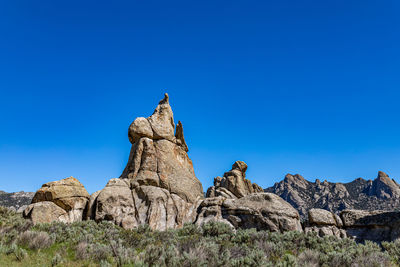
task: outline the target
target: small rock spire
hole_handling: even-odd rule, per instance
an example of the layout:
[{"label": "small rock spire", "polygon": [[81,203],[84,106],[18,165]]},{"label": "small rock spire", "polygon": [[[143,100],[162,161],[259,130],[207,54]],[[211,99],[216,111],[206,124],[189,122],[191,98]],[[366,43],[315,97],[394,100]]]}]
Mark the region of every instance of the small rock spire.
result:
[{"label": "small rock spire", "polygon": [[381,171],[379,171],[378,174],[378,178],[385,178],[383,177],[387,178],[386,177],[388,178],[389,177],[385,172]]},{"label": "small rock spire", "polygon": [[178,121],[178,123],[176,127],[176,131],[175,135],[177,143],[180,146],[187,152],[188,152],[188,147],[185,141],[183,131],[183,127],[181,121]]},{"label": "small rock spire", "polygon": [[159,103],[160,104],[169,104],[169,96],[167,92],[166,94],[165,92],[164,97]]}]

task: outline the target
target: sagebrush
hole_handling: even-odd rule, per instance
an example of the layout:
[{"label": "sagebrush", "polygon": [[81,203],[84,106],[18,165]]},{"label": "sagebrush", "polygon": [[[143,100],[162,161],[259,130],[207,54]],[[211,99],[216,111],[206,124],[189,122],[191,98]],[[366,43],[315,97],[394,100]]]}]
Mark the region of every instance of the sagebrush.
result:
[{"label": "sagebrush", "polygon": [[178,229],[163,231],[153,231],[146,225],[133,230],[126,230],[107,222],[97,223],[93,221],[86,221],[70,224],[57,223],[33,225],[18,214],[0,207],[0,265],[37,266],[339,266],[400,266],[400,241],[379,243],[367,242],[360,244],[350,239],[340,239],[332,236],[321,238],[314,233],[307,233],[293,232],[279,233],[264,231],[258,231],[254,229],[234,230],[224,223],[209,223],[199,227],[189,223]]}]

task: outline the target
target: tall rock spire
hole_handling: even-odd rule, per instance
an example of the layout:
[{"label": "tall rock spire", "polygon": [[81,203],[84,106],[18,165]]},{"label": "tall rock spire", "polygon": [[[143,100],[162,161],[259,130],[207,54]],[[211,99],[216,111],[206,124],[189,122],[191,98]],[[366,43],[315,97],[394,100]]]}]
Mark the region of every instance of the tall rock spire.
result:
[{"label": "tall rock spire", "polygon": [[179,121],[176,129],[176,134],[174,134],[175,127],[173,113],[169,103],[169,97],[166,93],[162,100],[161,100],[151,116],[147,118],[139,117],[130,125],[128,133],[129,139],[132,144],[130,156],[127,165],[125,169],[120,177],[130,179],[132,183],[136,183],[139,185],[150,185],[164,188],[190,202],[194,202],[199,197],[203,196],[203,189],[201,183],[195,176],[192,162],[187,154],[188,148],[184,139],[182,123]]}]

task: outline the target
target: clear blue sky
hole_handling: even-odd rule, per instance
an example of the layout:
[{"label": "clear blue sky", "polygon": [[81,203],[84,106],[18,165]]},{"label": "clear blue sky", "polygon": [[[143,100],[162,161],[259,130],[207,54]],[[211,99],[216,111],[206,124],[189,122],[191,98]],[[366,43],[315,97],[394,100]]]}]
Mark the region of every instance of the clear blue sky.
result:
[{"label": "clear blue sky", "polygon": [[229,170],[234,160],[243,160],[249,164],[248,178],[265,188],[282,179],[286,173],[299,173],[311,181],[317,178],[346,182],[358,177],[375,178],[379,169],[388,172],[391,177],[400,178],[400,48],[400,5],[398,0],[258,1],[50,1],[0,1],[0,191],[35,191],[42,183],[71,176],[77,177],[90,192],[103,188],[109,179],[120,175],[127,161],[130,147],[127,135],[128,126],[138,116],[150,116],[164,92],[168,92],[176,121],[181,120],[196,172],[205,190],[212,184],[213,178]]}]

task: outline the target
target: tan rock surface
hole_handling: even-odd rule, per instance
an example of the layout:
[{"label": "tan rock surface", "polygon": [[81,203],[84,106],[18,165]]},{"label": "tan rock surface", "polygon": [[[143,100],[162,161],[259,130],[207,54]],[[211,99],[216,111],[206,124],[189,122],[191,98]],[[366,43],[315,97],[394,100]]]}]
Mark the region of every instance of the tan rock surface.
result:
[{"label": "tan rock surface", "polygon": [[62,208],[68,211],[75,208],[82,208],[82,203],[83,199],[87,199],[90,197],[88,193],[84,187],[75,177],[70,177],[57,181],[47,183],[42,185],[42,186],[35,194],[31,202],[34,203],[45,201],[51,201],[58,205]]},{"label": "tan rock surface", "polygon": [[228,199],[221,197],[208,198],[202,201],[199,207],[196,222],[199,225],[209,221],[219,221],[227,223],[235,228],[255,228],[259,230],[280,231],[302,231],[298,212],[289,204],[281,198],[271,193],[254,193],[238,199]]},{"label": "tan rock surface", "polygon": [[[48,218],[58,218],[56,220],[71,223],[77,221],[81,221],[85,217],[84,213],[90,196],[82,184],[74,177],[69,177],[64,179],[44,184],[42,186],[35,194],[32,200],[32,203],[24,212],[26,219],[30,216],[40,216],[36,214],[42,214],[46,223]],[[59,209],[55,209],[54,206],[47,203],[47,202],[52,203],[65,211],[66,215],[59,216]],[[46,212],[45,207],[49,207],[49,215],[43,215]],[[37,218],[31,217],[32,221],[41,221]],[[47,204],[40,204],[46,202]],[[29,209],[29,212],[26,210]]]},{"label": "tan rock surface", "polygon": [[310,224],[321,225],[337,225],[336,221],[335,216],[333,213],[323,209],[312,209],[308,211],[309,222]]},{"label": "tan rock surface", "polygon": [[136,212],[131,190],[130,189],[130,182],[128,179],[124,179],[114,178],[109,181],[104,189],[100,191],[95,201],[96,205],[94,217],[96,221],[103,221],[101,220],[111,221],[118,225],[123,226],[121,225],[126,224],[131,221],[135,221]]},{"label": "tan rock surface", "polygon": [[347,237],[345,230],[340,228],[343,226],[342,221],[339,216],[329,211],[322,209],[312,209],[308,211],[308,222],[306,223],[304,231],[306,232],[316,232],[320,237],[327,236],[334,236],[342,238]]},{"label": "tan rock surface", "polygon": [[110,221],[127,229],[131,229],[140,225],[147,224],[154,230],[163,230],[180,227],[185,223],[194,221],[196,214],[197,204],[187,202],[175,194],[171,193],[167,190],[159,187],[142,185],[137,185],[131,191],[130,186],[130,180],[115,178],[110,180],[104,189],[98,194],[97,198],[94,202],[96,203],[95,216],[95,221],[101,221],[105,220]]},{"label": "tan rock surface", "polygon": [[50,223],[54,221],[70,222],[66,211],[58,206],[52,202],[48,201],[38,202],[39,203],[30,204],[23,212],[24,218],[30,219],[34,224],[41,223]]},{"label": "tan rock surface", "polygon": [[214,186],[209,188],[207,191],[207,197],[214,197],[221,196],[229,198],[240,198],[250,194],[259,192],[263,192],[263,189],[255,183],[251,184],[250,180],[245,179],[246,176],[247,164],[242,161],[236,161],[232,166],[231,170],[225,173],[223,177],[216,177],[214,180]]},{"label": "tan rock surface", "polygon": [[134,184],[154,186],[163,188],[189,202],[194,203],[198,198],[203,196],[203,189],[200,181],[196,178],[193,167],[192,162],[186,153],[188,150],[183,134],[183,127],[179,121],[175,136],[174,133],[175,128],[172,110],[169,104],[169,99],[167,93],[164,98],[159,104],[152,115],[146,119],[144,118],[137,118],[131,125],[128,132],[129,138],[132,144],[131,151],[127,165],[120,178],[128,178]]}]

